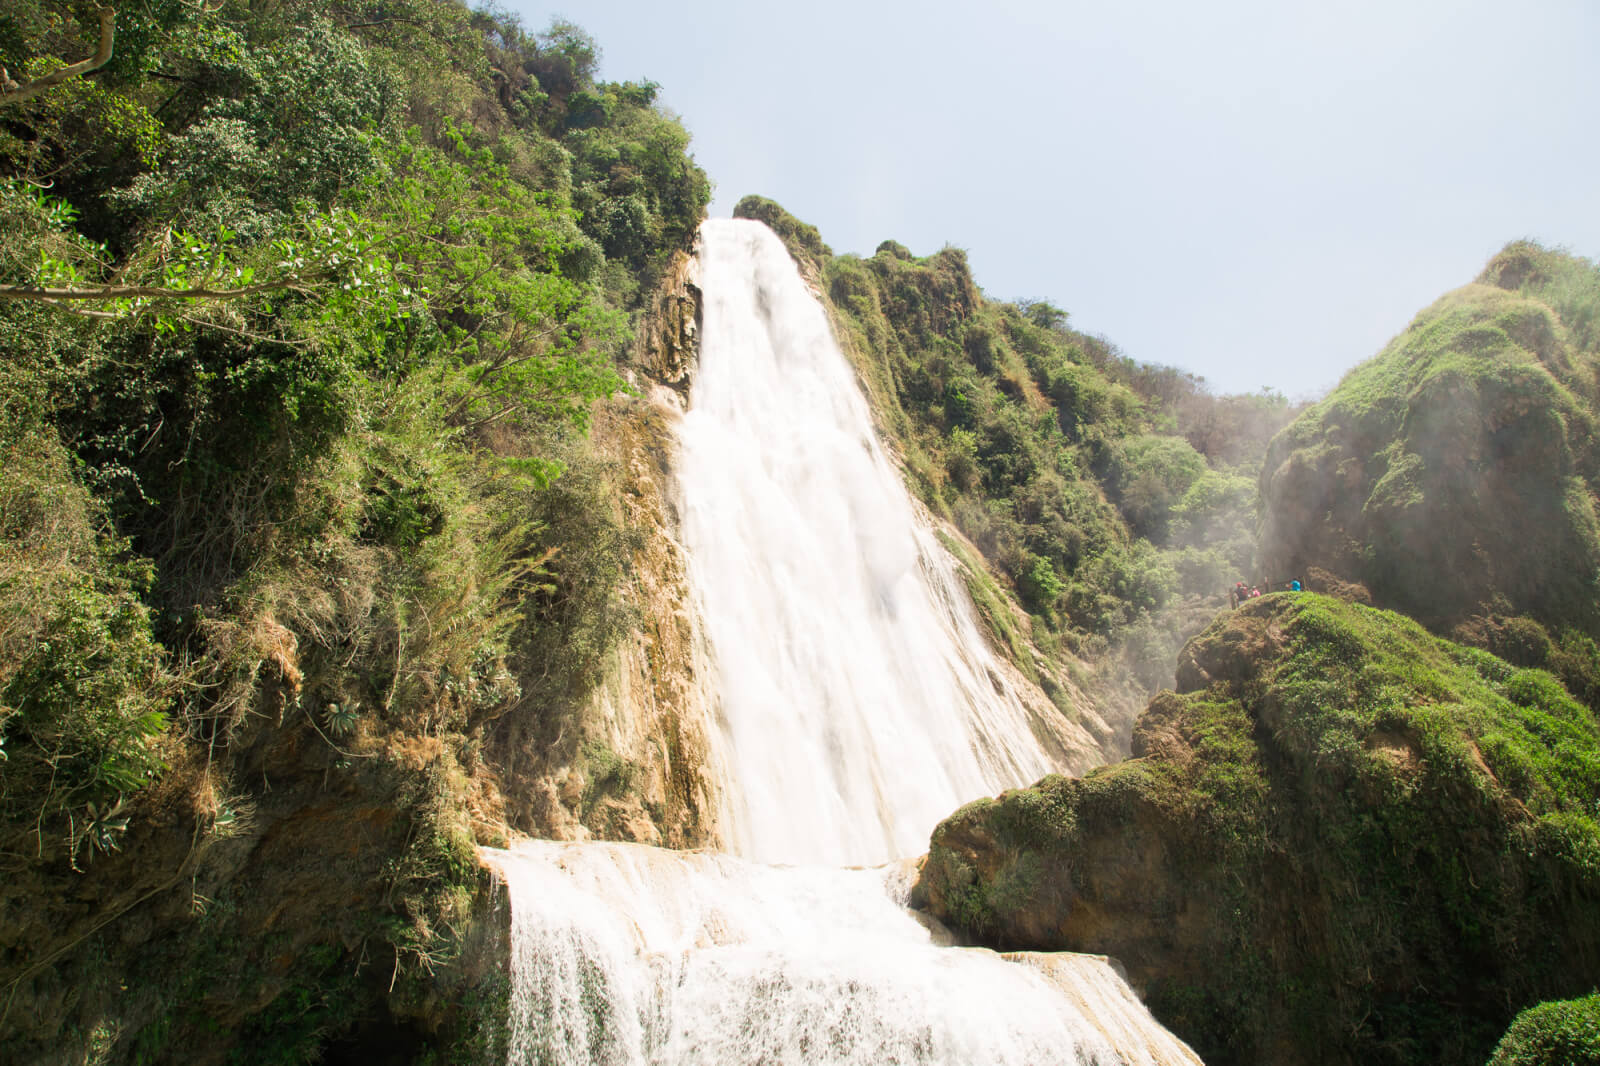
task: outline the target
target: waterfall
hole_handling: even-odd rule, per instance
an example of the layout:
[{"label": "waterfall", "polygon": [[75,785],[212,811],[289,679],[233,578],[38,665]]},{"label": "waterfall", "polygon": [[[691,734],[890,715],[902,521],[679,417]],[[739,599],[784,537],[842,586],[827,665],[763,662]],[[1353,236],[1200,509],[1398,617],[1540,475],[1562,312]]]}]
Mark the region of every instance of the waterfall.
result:
[{"label": "waterfall", "polygon": [[701,359],[690,409],[680,423],[679,506],[690,575],[714,665],[707,705],[718,708],[716,765],[724,768],[722,830],[734,854],[676,852],[625,844],[525,842],[510,851],[482,851],[507,884],[512,911],[509,1066],[667,1066],[682,1063],[1120,1064],[1158,1066],[1198,1063],[1191,1051],[1157,1024],[1104,958],[949,947],[949,934],[906,908],[909,864],[881,865],[923,852],[935,823],[966,801],[1034,780],[1052,767],[1052,733],[1070,725],[1024,703],[978,632],[954,565],[918,513],[880,442],[850,366],[782,243],[758,222],[712,221],[703,226]]},{"label": "waterfall", "polygon": [[509,1062],[515,1066],[678,1066],[827,1063],[849,1066],[881,1064],[1195,1066],[1194,1054],[1157,1024],[1102,957],[1078,955],[998,955],[987,950],[936,947],[928,929],[902,905],[908,872],[899,866],[864,869],[765,866],[718,854],[673,852],[631,844],[527,842],[515,852],[486,852],[511,887],[513,996]]},{"label": "waterfall", "polygon": [[691,407],[680,429],[683,538],[717,665],[725,764],[732,768],[723,818],[725,835],[740,855],[764,861],[864,864],[921,853],[935,824],[965,801],[1035,780],[1051,768],[1016,693],[1006,685],[973,619],[949,556],[916,515],[899,473],[879,443],[867,403],[822,311],[781,241],[760,222],[712,220],[702,227],[701,279],[704,304],[700,362]]}]

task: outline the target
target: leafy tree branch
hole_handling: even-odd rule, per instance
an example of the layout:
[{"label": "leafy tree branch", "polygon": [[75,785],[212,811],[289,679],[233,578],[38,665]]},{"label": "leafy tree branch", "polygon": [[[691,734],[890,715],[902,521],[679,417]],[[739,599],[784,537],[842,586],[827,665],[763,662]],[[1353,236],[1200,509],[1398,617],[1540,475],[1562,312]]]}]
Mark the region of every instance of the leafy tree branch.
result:
[{"label": "leafy tree branch", "polygon": [[111,8],[103,7],[98,10],[100,25],[100,40],[94,55],[89,59],[62,67],[43,76],[20,84],[12,79],[4,68],[0,66],[0,107],[18,104],[34,97],[51,87],[92,72],[104,66],[111,59],[115,35],[115,12]]}]

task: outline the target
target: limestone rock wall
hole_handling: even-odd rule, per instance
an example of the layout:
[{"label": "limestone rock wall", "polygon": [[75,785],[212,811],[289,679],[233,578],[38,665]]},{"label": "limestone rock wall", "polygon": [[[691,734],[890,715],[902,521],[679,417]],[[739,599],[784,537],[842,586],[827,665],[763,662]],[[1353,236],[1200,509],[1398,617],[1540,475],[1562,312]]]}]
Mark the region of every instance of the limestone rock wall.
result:
[{"label": "limestone rock wall", "polygon": [[717,775],[709,764],[714,713],[704,693],[715,689],[700,682],[710,668],[701,626],[693,607],[673,496],[675,424],[682,414],[698,353],[700,299],[695,258],[678,251],[640,324],[634,362],[636,395],[608,401],[597,411],[591,439],[610,469],[615,488],[616,518],[628,534],[628,564],[621,594],[630,616],[630,627],[606,655],[602,673],[587,700],[535,756],[536,765],[511,771],[529,777],[513,786],[531,795],[523,828],[557,839],[615,839],[679,848],[717,846]]}]

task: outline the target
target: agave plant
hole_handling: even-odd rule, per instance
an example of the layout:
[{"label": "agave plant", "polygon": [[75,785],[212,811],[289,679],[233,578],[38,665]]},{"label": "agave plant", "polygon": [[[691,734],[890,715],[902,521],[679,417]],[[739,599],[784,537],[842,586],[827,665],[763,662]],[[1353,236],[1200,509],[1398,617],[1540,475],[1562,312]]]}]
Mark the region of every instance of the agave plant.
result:
[{"label": "agave plant", "polygon": [[353,732],[359,719],[359,703],[352,702],[347,704],[329,703],[325,709],[326,724],[329,731],[338,736],[344,736]]},{"label": "agave plant", "polygon": [[85,862],[91,861],[95,853],[109,854],[120,849],[121,839],[128,829],[130,815],[124,812],[124,805],[120,795],[115,804],[103,809],[93,802],[87,805],[87,820],[74,843],[74,858],[81,848]]}]

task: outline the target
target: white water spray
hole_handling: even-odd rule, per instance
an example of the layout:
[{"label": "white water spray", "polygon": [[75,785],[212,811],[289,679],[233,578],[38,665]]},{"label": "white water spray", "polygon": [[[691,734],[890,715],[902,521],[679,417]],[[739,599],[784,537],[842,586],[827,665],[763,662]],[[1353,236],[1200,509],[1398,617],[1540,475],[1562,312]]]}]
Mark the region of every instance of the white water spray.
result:
[{"label": "white water spray", "polygon": [[[1013,954],[947,947],[905,907],[907,868],[837,869],[921,853],[935,824],[965,801],[1033,780],[1052,767],[1037,736],[1065,724],[1030,715],[978,633],[950,559],[923,524],[879,442],[853,374],[781,242],[757,222],[707,222],[702,232],[703,330],[693,404],[681,427],[680,505],[691,574],[717,671],[712,702],[720,708],[724,835],[742,858],[613,844],[525,843],[512,852],[483,851],[508,884],[512,913],[511,1066],[659,1066],[762,1063],[1194,1066],[1193,1053],[1157,1024],[1103,958],[1072,955]],[[827,864],[778,868],[747,860]]]}]

